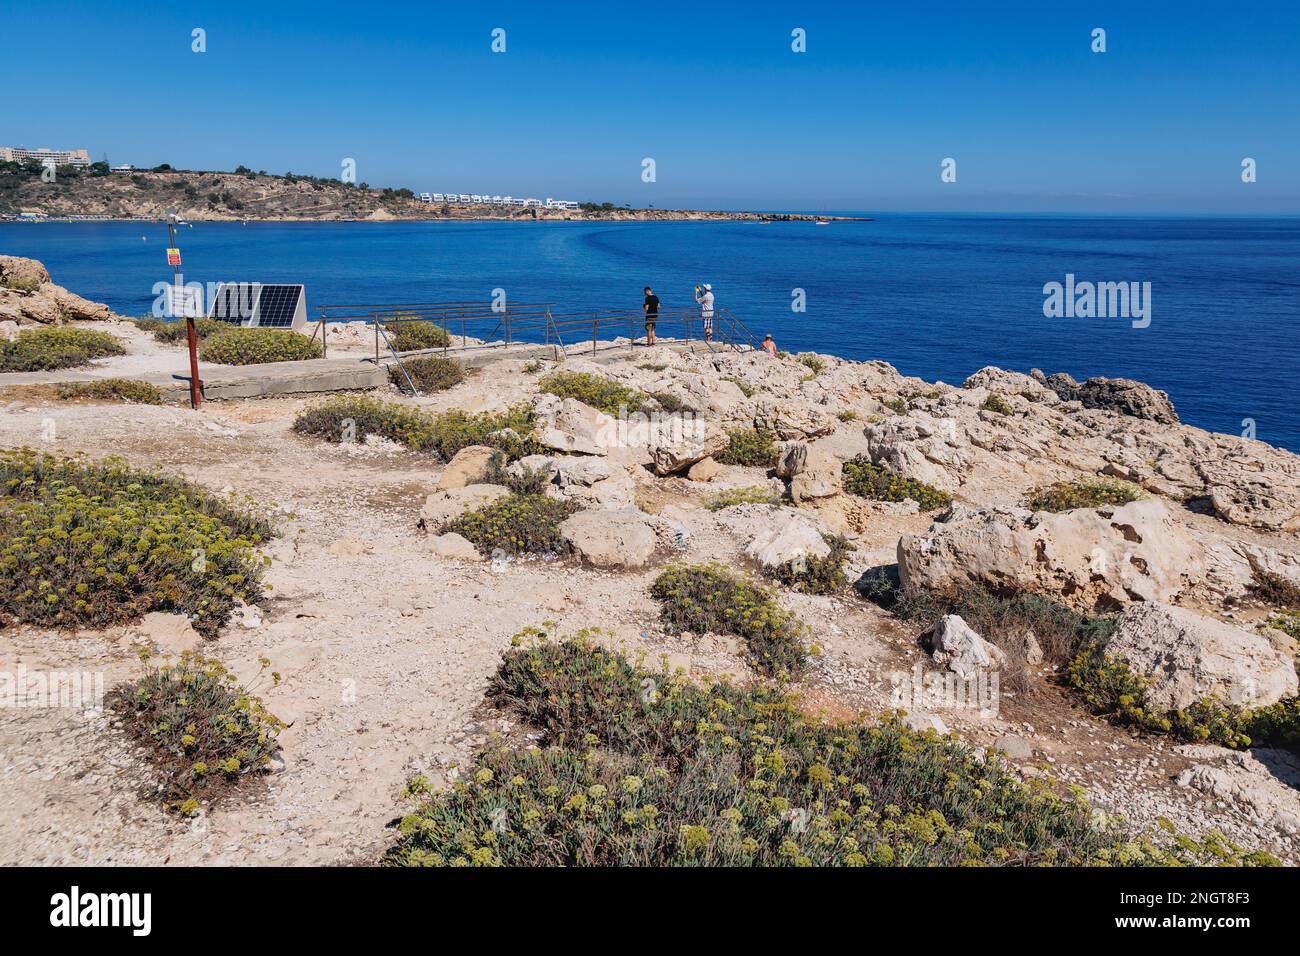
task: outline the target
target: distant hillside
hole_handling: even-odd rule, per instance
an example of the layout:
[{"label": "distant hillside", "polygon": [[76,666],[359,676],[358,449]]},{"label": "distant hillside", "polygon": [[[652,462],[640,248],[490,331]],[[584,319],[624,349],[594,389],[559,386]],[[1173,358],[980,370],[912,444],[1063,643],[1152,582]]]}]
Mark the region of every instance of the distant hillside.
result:
[{"label": "distant hillside", "polygon": [[718,219],[817,219],[802,215],[622,209],[608,204],[587,204],[579,211],[509,208],[470,204],[429,204],[420,201],[410,189],[377,189],[336,180],[290,174],[280,176],[243,169],[227,172],[173,170],[168,167],[130,173],[112,173],[101,163],[88,170],[60,167],[53,183],[43,181],[39,164],[0,163],[0,216],[17,216],[24,212],[54,217],[84,217],[158,220],[172,207],[186,220],[395,220],[480,218],[530,220],[634,219],[639,220]]}]

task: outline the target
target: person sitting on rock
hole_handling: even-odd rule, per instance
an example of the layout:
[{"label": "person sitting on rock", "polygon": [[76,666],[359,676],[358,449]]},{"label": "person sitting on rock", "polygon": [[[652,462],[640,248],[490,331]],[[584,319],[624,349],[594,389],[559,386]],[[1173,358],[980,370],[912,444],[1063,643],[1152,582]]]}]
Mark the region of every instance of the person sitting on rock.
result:
[{"label": "person sitting on rock", "polygon": [[776,358],[778,351],[772,336],[769,332],[761,343],[761,349]]}]

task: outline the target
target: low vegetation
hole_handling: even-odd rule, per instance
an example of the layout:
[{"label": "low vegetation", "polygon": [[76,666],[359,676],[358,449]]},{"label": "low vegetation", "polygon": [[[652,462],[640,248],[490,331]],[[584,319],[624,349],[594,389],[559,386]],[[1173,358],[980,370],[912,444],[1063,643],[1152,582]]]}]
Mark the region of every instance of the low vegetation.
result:
[{"label": "low vegetation", "polygon": [[471,414],[456,409],[438,415],[415,407],[360,395],[338,395],[300,412],[291,427],[295,432],[335,443],[362,441],[370,435],[388,439],[418,451],[426,451],[449,461],[460,450],[471,445],[485,445],[498,448],[511,460],[535,453],[541,447],[532,439],[533,425],[531,410],[525,405],[503,411]]},{"label": "low vegetation", "polygon": [[[187,321],[183,319],[165,319],[152,316],[143,316],[134,320],[137,327],[151,334],[156,341],[168,344],[187,342]],[[232,323],[214,319],[201,317],[194,320],[197,341],[201,341],[207,338],[235,328]]]},{"label": "low vegetation", "polygon": [[722,381],[727,381],[737,386],[745,398],[751,398],[756,393],[757,389],[738,377],[729,376],[722,378]]},{"label": "low vegetation", "polygon": [[384,324],[384,330],[395,351],[404,352],[438,348],[447,348],[450,344],[450,338],[444,327],[429,321],[417,320],[400,320]]},{"label": "low vegetation", "polygon": [[726,431],[729,441],[728,446],[713,457],[721,464],[768,468],[775,467],[778,455],[775,437],[770,431],[751,428],[733,428]]},{"label": "low vegetation", "polygon": [[650,397],[632,388],[604,377],[590,373],[555,370],[538,381],[539,390],[562,398],[572,398],[609,415],[618,416],[621,410],[630,415],[639,412],[656,410],[657,406]]},{"label": "low vegetation", "polygon": [[[124,731],[146,751],[158,774],[158,793],[169,809],[184,816],[195,815],[203,804],[248,779],[248,774],[268,768],[278,748],[277,733],[287,725],[268,712],[260,700],[219,662],[186,650],[176,661],[150,667],[144,651],[144,673],[137,679],[116,688],[107,696],[107,705],[122,717]],[[263,674],[270,661],[261,659]],[[269,676],[278,685],[279,674]]]},{"label": "low vegetation", "polygon": [[741,488],[723,490],[709,497],[705,503],[709,511],[717,511],[730,507],[745,504],[778,505],[782,502],[781,496],[770,487],[761,485]]},{"label": "low vegetation", "polygon": [[844,568],[845,561],[852,550],[850,543],[845,537],[824,535],[824,539],[831,552],[824,557],[804,556],[773,569],[771,573],[773,578],[794,591],[810,594],[823,595],[834,593],[844,589],[848,583]]},{"label": "low vegetation", "polygon": [[1249,592],[1258,600],[1268,606],[1281,608],[1300,609],[1300,586],[1293,581],[1278,575],[1254,569],[1252,583],[1248,588]]},{"label": "low vegetation", "polygon": [[799,353],[796,357],[796,361],[808,368],[815,377],[826,369],[826,361],[815,353],[807,352],[805,353]]},{"label": "low vegetation", "polygon": [[910,499],[917,501],[922,511],[930,511],[945,507],[953,501],[951,494],[921,481],[894,474],[871,462],[869,458],[860,455],[845,462],[842,468],[845,492],[868,499],[892,502],[901,502]]},{"label": "low vegetation", "polygon": [[446,390],[464,381],[466,375],[464,367],[455,360],[440,356],[430,356],[404,360],[402,366],[390,365],[388,371],[390,382],[404,390],[409,389],[407,375],[419,392],[426,394]]},{"label": "low vegetation", "polygon": [[808,627],[794,615],[781,608],[772,592],[715,563],[697,565],[673,565],[663,571],[651,586],[651,596],[661,602],[661,621],[670,632],[718,633],[735,635],[745,642],[752,665],[760,674],[779,679],[798,678],[804,669],[806,656],[818,649],[808,647]]},{"label": "low vegetation", "polygon": [[85,381],[59,383],[55,385],[56,396],[63,400],[86,399],[117,401],[139,404],[162,405],[162,394],[158,387],[150,383],[134,380],[115,377]]},{"label": "low vegetation", "polygon": [[997,394],[990,394],[980,406],[981,410],[989,411],[997,414],[1006,416],[1014,414],[1014,408],[1006,399]]},{"label": "low vegetation", "polygon": [[42,326],[37,328],[20,330],[13,340],[0,339],[0,372],[25,372],[54,370],[82,366],[95,359],[125,355],[126,351],[119,339],[106,332],[69,326]]},{"label": "low vegetation", "polygon": [[480,480],[482,483],[500,485],[508,488],[514,493],[520,495],[541,495],[551,483],[551,469],[549,465],[532,466],[521,463],[512,470],[509,466],[510,461],[504,452],[498,452],[492,456],[484,473]]},{"label": "low vegetation", "polygon": [[541,731],[537,745],[522,750],[494,744],[447,790],[433,793],[424,778],[414,778],[408,790],[417,805],[402,821],[387,863],[411,866],[672,866],[1177,865],[1276,864],[1267,853],[1245,853],[1216,833],[1198,842],[1171,833],[1163,846],[1097,821],[1082,797],[1058,795],[1044,782],[1020,783],[1001,761],[972,752],[954,738],[910,731],[893,718],[873,727],[862,722],[826,723],[806,716],[793,696],[771,689],[740,689],[722,682],[700,687],[679,674],[642,669],[594,642],[600,635],[588,630],[557,644],[535,630],[518,637],[493,678],[488,697],[515,718]]},{"label": "low vegetation", "polygon": [[480,553],[489,556],[498,550],[508,554],[560,555],[568,549],[558,529],[562,522],[580,509],[579,503],[554,499],[541,494],[511,494],[497,500],[481,509],[468,512],[437,529],[439,534],[458,533],[474,544]]},{"label": "low vegetation", "polygon": [[870,596],[887,598],[895,613],[929,631],[944,614],[958,614],[978,633],[1007,654],[1013,686],[1024,686],[1022,669],[1026,634],[1033,633],[1045,661],[1063,670],[1066,682],[1094,714],[1150,733],[1171,735],[1182,741],[1207,742],[1238,748],[1261,743],[1295,747],[1300,741],[1300,698],[1291,698],[1266,707],[1250,710],[1207,698],[1183,710],[1171,711],[1152,707],[1147,700],[1147,682],[1119,658],[1106,653],[1106,646],[1117,625],[1116,617],[1083,615],[1041,596],[1027,593],[999,594],[977,586],[951,596],[925,592],[910,596],[883,586]]},{"label": "low vegetation", "polygon": [[0,453],[0,625],[14,621],[40,626],[102,628],[132,621],[153,610],[188,614],[199,631],[213,636],[238,602],[253,603],[261,599],[263,562],[254,549],[274,534],[265,520],[250,510],[169,475],[135,470],[116,458],[97,463],[37,454],[27,449]]},{"label": "low vegetation", "polygon": [[316,359],[323,357],[323,349],[320,342],[289,329],[241,328],[228,329],[204,338],[199,347],[199,358],[206,362],[235,366]]},{"label": "low vegetation", "polygon": [[1300,610],[1288,609],[1273,613],[1266,622],[1268,626],[1283,632],[1295,640],[1300,641]]},{"label": "low vegetation", "polygon": [[1121,506],[1146,497],[1141,489],[1134,484],[1118,479],[1102,477],[1085,477],[1077,479],[1059,482],[1033,492],[1027,502],[1028,507],[1035,511],[1061,512],[1081,508],[1094,508],[1106,506]]}]

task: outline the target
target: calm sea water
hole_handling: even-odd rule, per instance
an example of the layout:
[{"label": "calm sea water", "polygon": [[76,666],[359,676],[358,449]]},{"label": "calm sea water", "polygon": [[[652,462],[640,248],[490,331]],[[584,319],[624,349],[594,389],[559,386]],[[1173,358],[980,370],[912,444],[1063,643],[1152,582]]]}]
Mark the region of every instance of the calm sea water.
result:
[{"label": "calm sea water", "polygon": [[[560,308],[639,308],[643,285],[653,285],[667,310],[688,307],[695,282],[711,281],[720,306],[726,305],[758,336],[771,331],[781,349],[826,351],[853,359],[885,359],[905,373],[958,384],[983,365],[1136,378],[1168,392],[1185,422],[1239,435],[1250,418],[1260,439],[1300,452],[1300,423],[1294,389],[1300,376],[1300,218],[1068,218],[899,215],[861,223],[478,223],[198,224],[181,232],[186,281],[304,282],[310,310],[317,305],[485,300],[499,287],[514,301],[553,302]],[[125,314],[149,312],[154,282],[167,279],[165,227],[144,223],[0,224],[0,252],[42,259],[60,284]],[[1124,318],[1045,318],[1043,286],[1071,273],[1079,280],[1152,283],[1151,324],[1139,330]],[[806,312],[791,311],[794,289],[805,290]]]}]

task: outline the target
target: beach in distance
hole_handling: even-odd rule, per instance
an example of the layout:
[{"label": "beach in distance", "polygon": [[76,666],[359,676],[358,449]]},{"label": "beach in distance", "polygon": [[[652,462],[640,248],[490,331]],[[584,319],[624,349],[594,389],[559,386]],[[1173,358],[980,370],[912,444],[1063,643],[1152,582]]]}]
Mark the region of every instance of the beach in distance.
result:
[{"label": "beach in distance", "polygon": [[[869,222],[621,222],[198,223],[182,232],[185,281],[301,282],[307,286],[309,309],[324,305],[489,300],[499,288],[511,302],[553,303],[559,310],[639,308],[643,285],[653,285],[666,311],[691,307],[693,285],[710,281],[718,299],[758,337],[771,332],[782,350],[823,352],[857,360],[883,358],[906,374],[958,384],[983,366],[1136,379],[1168,392],[1183,421],[1217,432],[1252,435],[1277,446],[1300,451],[1300,431],[1292,390],[1300,370],[1300,218],[1104,217],[884,214]],[[150,312],[154,284],[170,276],[160,265],[166,230],[152,222],[0,224],[0,249],[43,261],[60,283],[127,316]],[[1045,315],[1045,285],[1136,283],[1142,316]]]}]

